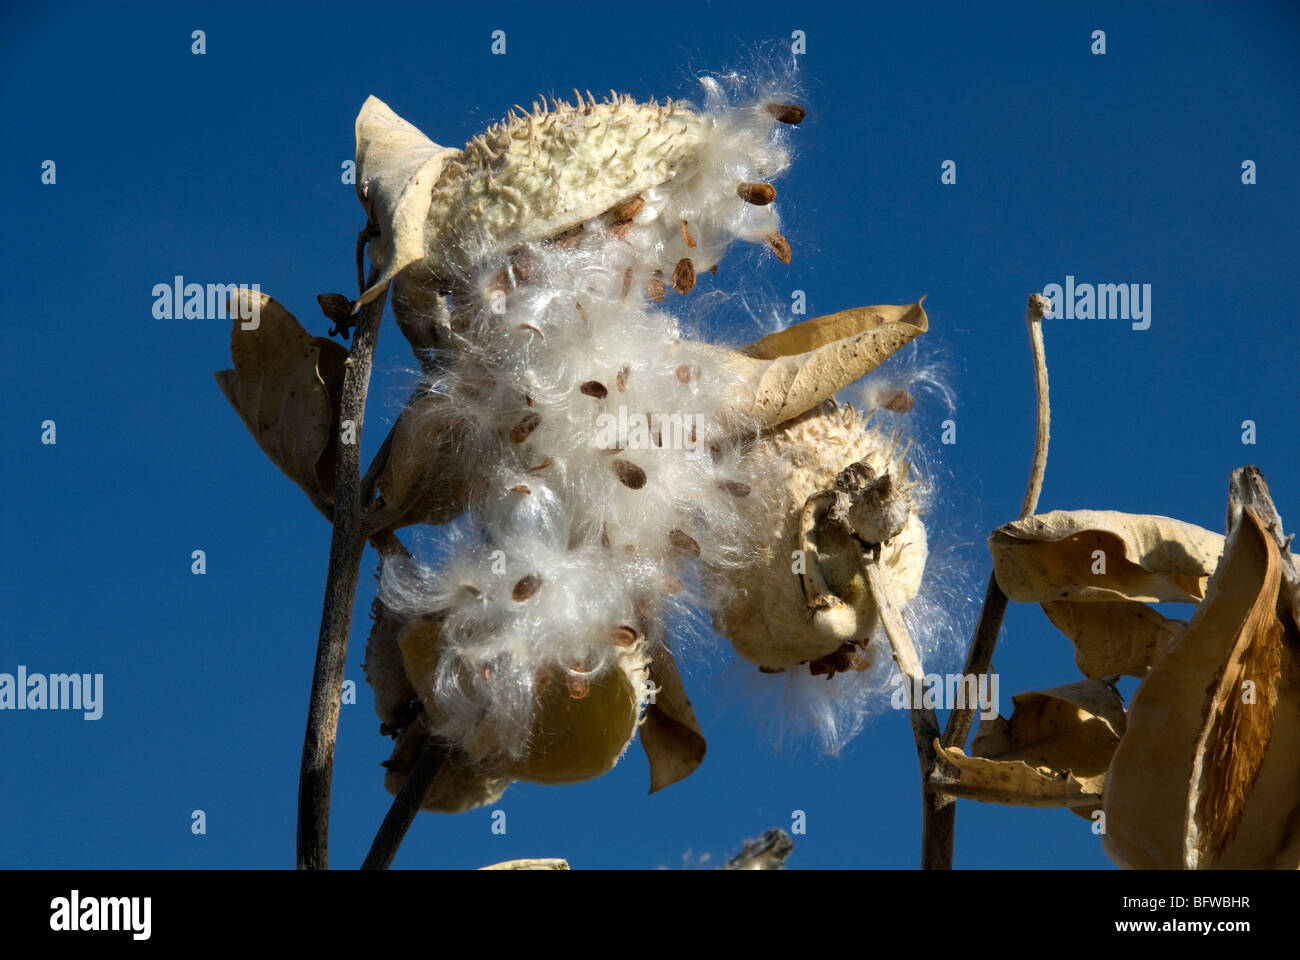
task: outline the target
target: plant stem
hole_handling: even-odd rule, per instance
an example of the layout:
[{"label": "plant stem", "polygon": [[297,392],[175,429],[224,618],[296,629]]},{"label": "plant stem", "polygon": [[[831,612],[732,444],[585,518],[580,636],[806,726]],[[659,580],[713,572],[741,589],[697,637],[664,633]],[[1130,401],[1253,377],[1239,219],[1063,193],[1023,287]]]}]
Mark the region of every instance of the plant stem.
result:
[{"label": "plant stem", "polygon": [[[934,833],[936,829],[942,831],[943,824],[928,813],[930,793],[925,786],[936,766],[937,756],[934,745],[941,732],[934,709],[915,704],[913,697],[923,682],[924,669],[909,632],[888,594],[886,582],[876,559],[864,557],[863,568],[881,621],[891,645],[897,664],[907,686],[910,716],[920,767],[923,799],[927,804],[923,819],[922,869],[944,868],[942,861],[934,861],[931,852],[941,853],[945,846],[942,835]],[[952,851],[952,837],[948,835],[946,849]]]},{"label": "plant stem", "polygon": [[361,557],[365,544],[360,503],[360,440],[374,350],[386,298],[382,293],[361,310],[346,366],[340,408],[340,422],[354,424],[354,443],[339,443],[336,467],[333,527],[323,606],[300,771],[297,834],[297,864],[300,869],[326,869],[328,865],[328,827],[331,778],[343,676]]},{"label": "plant stem", "polygon": [[[1041,323],[1047,311],[1048,301],[1040,293],[1029,297],[1026,317],[1034,365],[1037,407],[1037,418],[1034,458],[1020,514],[1021,519],[1035,514],[1045,476],[1050,434],[1050,408],[1048,373]],[[923,802],[923,867],[937,869],[952,869],[956,803],[953,796],[930,788],[927,777],[926,796]],[[963,674],[980,677],[988,673],[1009,600],[991,572]],[[975,706],[951,710],[941,742],[944,747],[964,747],[973,724]]]},{"label": "plant stem", "polygon": [[388,869],[413,820],[421,808],[423,798],[446,757],[446,746],[430,737],[422,747],[417,761],[410,771],[380,826],[361,868],[366,871]]}]

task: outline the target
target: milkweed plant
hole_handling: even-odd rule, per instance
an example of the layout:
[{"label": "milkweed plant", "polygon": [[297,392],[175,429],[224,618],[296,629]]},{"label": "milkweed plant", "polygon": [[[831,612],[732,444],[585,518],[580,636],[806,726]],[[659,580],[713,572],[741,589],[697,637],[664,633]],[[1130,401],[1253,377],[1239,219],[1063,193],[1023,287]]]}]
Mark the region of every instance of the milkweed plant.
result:
[{"label": "milkweed plant", "polygon": [[[233,367],[216,380],[258,443],[334,526],[300,784],[297,858],[301,867],[326,867],[329,789],[343,665],[363,546],[375,547],[380,569],[365,666],[384,734],[394,741],[383,784],[395,798],[365,865],[385,868],[419,809],[455,814],[495,801],[512,782],[571,783],[607,773],[639,738],[656,791],[688,777],[705,759],[705,737],[675,656],[715,656],[724,637],[742,662],[799,709],[826,752],[834,753],[901,689],[906,693],[923,781],[922,865],[951,866],[956,800],[1070,809],[1094,822],[1110,858],[1127,867],[1298,867],[1300,859],[1300,573],[1262,475],[1249,466],[1232,474],[1226,536],[1169,518],[1093,510],[1037,512],[1050,428],[1041,295],[1031,296],[1027,314],[1039,408],[1033,465],[1021,515],[990,535],[993,568],[963,672],[974,692],[989,666],[1007,603],[1038,603],[1074,646],[1081,679],[1015,696],[1010,717],[984,717],[971,744],[975,700],[952,711],[943,730],[920,680],[963,620],[926,521],[941,484],[907,422],[917,390],[946,387],[918,352],[930,322],[922,303],[857,307],[798,323],[738,347],[694,339],[679,307],[742,244],[789,264],[777,199],[804,113],[792,78],[702,77],[697,99],[641,102],[615,92],[519,106],[460,149],[440,147],[372,95],[356,117],[356,189],[367,219],[356,244],[358,295],[321,294],[320,307],[351,347],[309,333],[272,297],[241,289],[231,340]],[[362,472],[358,452],[373,350],[386,300],[422,371],[374,461]],[[433,555],[412,552],[397,533],[408,526],[435,530]],[[1148,604],[1173,600],[1198,604],[1190,622],[1167,620]],[[1142,681],[1127,708],[1113,685],[1124,674]]]}]

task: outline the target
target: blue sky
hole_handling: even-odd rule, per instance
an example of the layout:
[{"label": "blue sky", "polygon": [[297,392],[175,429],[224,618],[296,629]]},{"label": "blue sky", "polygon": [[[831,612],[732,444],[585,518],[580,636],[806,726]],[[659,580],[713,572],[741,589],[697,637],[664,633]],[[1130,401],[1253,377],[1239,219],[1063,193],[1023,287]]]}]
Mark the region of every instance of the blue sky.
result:
[{"label": "blue sky", "polygon": [[[0,713],[0,867],[287,867],[293,865],[296,782],[330,531],[306,500],[262,455],[213,383],[212,371],[229,366],[228,322],[153,319],[151,289],[179,274],[195,282],[258,283],[318,335],[331,326],[314,307],[315,293],[353,290],[352,243],[363,216],[340,165],[353,155],[353,117],[372,92],[443,145],[459,145],[518,102],[580,88],[690,98],[697,73],[760,64],[804,30],[807,52],[798,58],[808,111],[779,200],[795,257],[790,267],[758,259],[749,278],[723,268],[715,283],[780,307],[803,288],[811,314],[926,295],[931,324],[917,357],[945,362],[956,398],[957,444],[939,444],[942,403],[922,403],[913,419],[942,484],[931,530],[967,560],[972,594],[987,577],[986,532],[1017,515],[1032,447],[1034,408],[1022,313],[1027,295],[1055,282],[1151,284],[1150,329],[1117,319],[1052,320],[1046,330],[1054,405],[1051,456],[1041,509],[1094,508],[1165,514],[1221,530],[1230,469],[1260,465],[1289,524],[1300,518],[1300,418],[1295,400],[1300,127],[1300,15],[1292,4],[811,4],[657,3],[652,6],[372,4],[8,5],[0,16],[0,96],[10,132],[3,155],[8,343],[0,360],[11,399],[0,425],[5,453],[0,671],[104,673],[103,718],[54,711]],[[395,865],[471,867],[517,856],[566,856],[576,868],[714,865],[756,834],[807,812],[791,867],[915,867],[920,856],[919,775],[906,715],[886,711],[836,758],[774,749],[719,647],[695,655],[686,678],[710,743],[705,764],[688,780],[651,797],[639,746],[607,777],[570,787],[513,786],[494,809],[417,818]],[[331,832],[332,864],[357,866],[389,804],[378,764],[388,755],[361,671],[374,557],[366,555],[348,659],[359,699],[342,709]],[[1087,822],[1067,813],[963,804],[957,817],[957,867],[1109,867]],[[1037,608],[1012,608],[995,661],[1003,697],[1076,680],[1072,650]],[[411,384],[409,352],[393,324],[384,325],[363,448],[368,461]],[[712,335],[738,343],[759,333],[752,318],[707,316]],[[507,811],[507,835],[490,832],[492,810]],[[206,550],[207,574],[190,573],[192,550]],[[489,53],[495,29],[506,30],[507,54]],[[207,835],[191,834],[194,809],[206,811]],[[40,443],[44,420],[56,421],[57,445]],[[943,161],[956,161],[957,183],[940,183]],[[206,54],[190,53],[195,29],[206,31]],[[1256,422],[1256,444],[1242,444],[1242,421]],[[1106,54],[1090,53],[1096,29],[1106,31]],[[42,184],[43,161],[56,161],[56,183]],[[1255,161],[1257,183],[1242,184],[1245,160]],[[969,627],[974,600],[952,614]]]}]

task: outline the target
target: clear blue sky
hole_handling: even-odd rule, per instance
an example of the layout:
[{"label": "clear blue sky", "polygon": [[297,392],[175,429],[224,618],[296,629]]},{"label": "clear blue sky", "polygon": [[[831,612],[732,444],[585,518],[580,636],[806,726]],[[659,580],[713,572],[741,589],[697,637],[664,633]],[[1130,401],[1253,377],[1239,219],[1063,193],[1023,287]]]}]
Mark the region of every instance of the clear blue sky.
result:
[{"label": "clear blue sky", "polygon": [[[1125,320],[1052,320],[1046,328],[1054,402],[1052,450],[1042,508],[1105,508],[1167,514],[1221,530],[1229,470],[1248,461],[1264,469],[1285,520],[1300,525],[1295,303],[1299,302],[1300,17],[1294,4],[855,4],[369,4],[7,5],[0,17],[6,300],[3,551],[0,671],[103,672],[106,698],[100,721],[59,712],[0,712],[0,867],[285,867],[293,865],[296,783],[330,530],[259,451],[211,379],[229,363],[227,322],[153,319],[151,287],[178,274],[195,281],[259,283],[319,335],[327,330],[314,294],[354,290],[352,244],[363,215],[339,169],[353,153],[353,117],[372,92],[443,145],[459,145],[517,102],[578,88],[693,97],[696,72],[746,66],[803,29],[808,51],[799,60],[808,111],[779,200],[796,258],[754,275],[756,296],[782,305],[803,288],[812,314],[927,295],[932,326],[919,356],[947,360],[957,400],[958,443],[938,444],[941,404],[921,405],[914,421],[942,471],[935,541],[964,545],[976,593],[989,570],[983,536],[1019,510],[1035,421],[1023,316],[1027,294],[1066,280],[1152,284],[1151,328],[1135,332]],[[906,715],[887,711],[837,757],[775,751],[743,698],[747,683],[700,653],[686,677],[710,742],[705,764],[689,779],[652,797],[639,745],[605,778],[570,787],[513,786],[502,800],[509,832],[493,836],[489,811],[419,817],[395,865],[469,867],[520,856],[567,856],[576,867],[669,867],[724,859],[747,837],[807,813],[791,867],[915,867],[919,851],[918,772]],[[359,701],[342,709],[330,846],[334,866],[357,866],[389,803],[378,764],[388,755],[361,671],[374,557],[367,554],[347,667]],[[1109,867],[1087,822],[1068,813],[962,804],[957,821],[957,867]],[[996,660],[1003,697],[1077,679],[1069,644],[1035,607],[1011,609]],[[384,326],[364,446],[368,460],[410,385],[408,350],[393,325]],[[739,342],[758,331],[751,319],[709,317],[713,334]],[[191,550],[207,551],[207,575],[190,574]],[[507,31],[507,55],[489,53],[494,29]],[[57,446],[39,442],[44,420],[57,421]],[[207,812],[207,835],[191,835],[193,809]],[[956,161],[957,184],[940,183],[942,161]],[[715,282],[730,290],[742,279],[724,265]],[[1106,55],[1090,54],[1094,29],[1106,31]],[[190,53],[194,29],[206,31],[206,54]],[[1245,419],[1257,423],[1257,445],[1242,445]],[[1258,183],[1241,183],[1244,160],[1256,161]],[[56,161],[56,184],[41,184],[44,160]]]}]

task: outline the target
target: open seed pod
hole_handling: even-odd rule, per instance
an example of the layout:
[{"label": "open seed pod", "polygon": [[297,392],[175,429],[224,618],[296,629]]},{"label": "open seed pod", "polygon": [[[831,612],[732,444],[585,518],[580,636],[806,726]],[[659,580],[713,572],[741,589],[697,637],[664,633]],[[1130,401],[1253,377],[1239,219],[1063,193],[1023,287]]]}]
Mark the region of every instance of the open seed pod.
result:
[{"label": "open seed pod", "polygon": [[[439,291],[460,288],[474,268],[528,244],[563,235],[601,218],[655,261],[646,265],[673,276],[673,286],[683,293],[693,287],[695,272],[715,266],[729,235],[767,241],[777,256],[788,262],[790,254],[771,204],[776,190],[767,182],[785,168],[790,157],[771,132],[777,123],[797,123],[803,114],[781,104],[755,103],[741,110],[717,113],[670,101],[642,103],[615,93],[600,103],[589,93],[572,104],[557,100],[518,109],[458,150],[439,147],[373,95],[364,104],[356,122],[358,193],[381,234],[374,244],[382,276],[360,299],[364,304],[410,265],[423,260],[422,269],[403,280]],[[702,82],[709,99],[725,99],[720,83],[706,77]],[[405,299],[411,291],[397,290],[394,301]]]},{"label": "open seed pod", "polygon": [[[1119,865],[1138,869],[1300,868],[1300,634],[1290,588],[1300,582],[1294,557],[1281,542],[1281,526],[1257,471],[1253,472],[1269,517],[1256,506],[1230,502],[1230,537],[1203,602],[1163,657],[1156,661],[1132,698],[1127,731],[1110,765],[1105,794],[1104,851]],[[1254,482],[1248,468],[1234,473],[1234,495]]]},{"label": "open seed pod", "polygon": [[864,464],[876,478],[888,476],[906,508],[896,533],[881,545],[881,564],[888,576],[895,606],[903,608],[918,592],[927,557],[926,530],[907,497],[909,465],[899,459],[898,441],[871,427],[852,408],[828,401],[765,435],[749,455],[765,464],[752,473],[765,486],[744,507],[761,543],[752,564],[740,570],[711,567],[708,575],[721,600],[714,612],[714,627],[730,638],[738,654],[771,672],[834,654],[847,644],[863,645],[880,621],[858,560],[865,543],[825,517],[806,523],[820,495],[834,490],[841,473],[855,464]]},{"label": "open seed pod", "polygon": [[[645,641],[627,628],[615,628],[618,654],[610,667],[591,676],[576,670],[553,669],[540,675],[531,694],[531,730],[523,752],[515,756],[503,748],[494,717],[487,715],[460,746],[473,764],[503,777],[549,783],[567,783],[597,777],[616,765],[635,735],[647,689],[649,659]],[[431,725],[436,728],[441,710],[430,693],[443,649],[438,622],[424,619],[404,628],[398,640],[408,678],[421,698]]]}]

